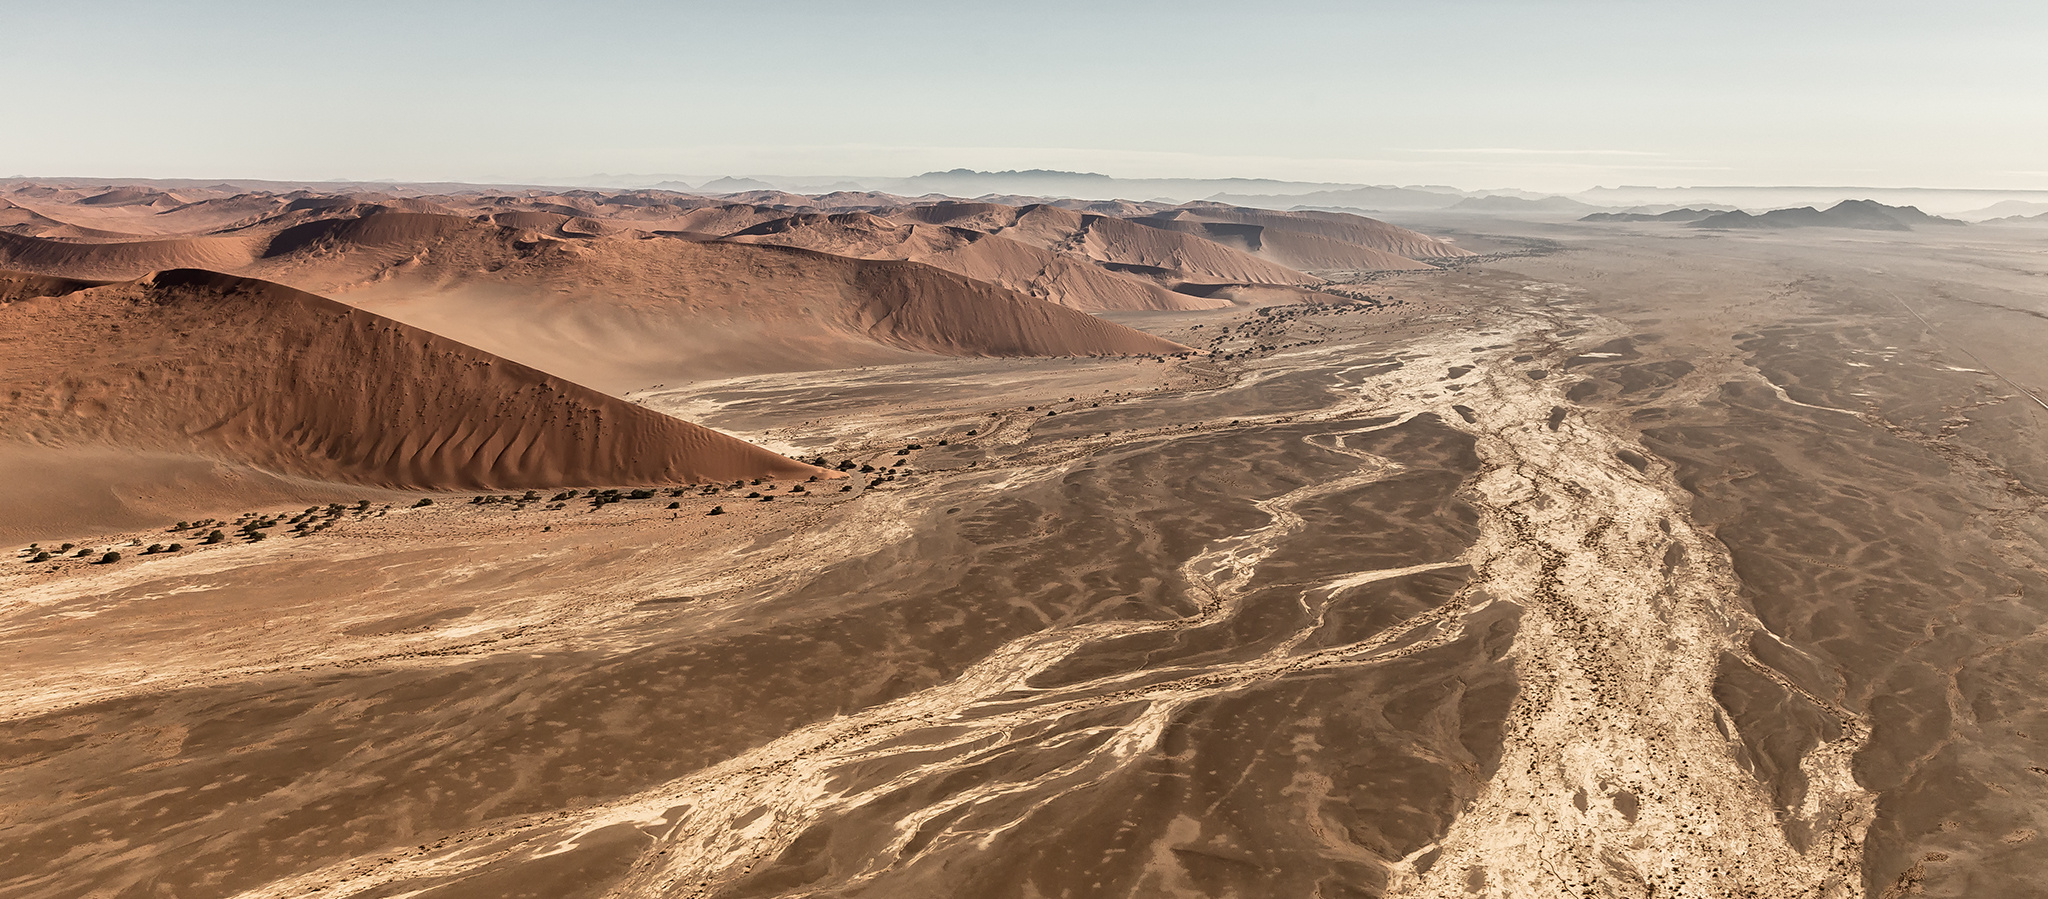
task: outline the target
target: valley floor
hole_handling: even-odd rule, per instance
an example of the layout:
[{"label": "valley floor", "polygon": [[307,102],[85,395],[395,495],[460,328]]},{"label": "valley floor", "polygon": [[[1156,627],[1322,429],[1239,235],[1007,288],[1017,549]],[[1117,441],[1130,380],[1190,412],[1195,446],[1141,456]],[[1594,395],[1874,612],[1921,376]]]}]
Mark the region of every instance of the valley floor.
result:
[{"label": "valley floor", "polygon": [[854,462],[848,478],[690,490],[607,504],[377,496],[312,534],[133,556],[162,530],[77,541],[125,559],[7,564],[0,580],[0,886],[6,896],[487,897],[518,896],[2024,896],[2048,861],[2048,500],[2041,251],[1947,235],[1709,235],[1660,229],[1530,225],[1520,235],[1555,250],[1374,282],[1400,306],[1308,306],[1127,316],[1126,323],[1217,354],[1192,360],[950,361],[646,388],[627,398],[802,457]]}]

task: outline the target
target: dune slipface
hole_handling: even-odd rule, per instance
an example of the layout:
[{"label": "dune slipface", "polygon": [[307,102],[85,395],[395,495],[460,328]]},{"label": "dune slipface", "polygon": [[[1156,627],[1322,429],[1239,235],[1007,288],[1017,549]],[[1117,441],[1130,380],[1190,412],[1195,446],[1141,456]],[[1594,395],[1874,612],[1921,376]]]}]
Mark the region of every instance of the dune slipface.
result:
[{"label": "dune slipface", "polygon": [[282,473],[388,487],[429,488],[510,488],[592,484],[671,483],[810,474],[813,468],[724,435],[650,411],[428,332],[281,285],[198,270],[171,270],[126,283],[95,286],[57,279],[6,276],[8,302],[0,306],[0,358],[6,396],[0,438],[42,445],[106,444],[132,448],[200,452]]}]

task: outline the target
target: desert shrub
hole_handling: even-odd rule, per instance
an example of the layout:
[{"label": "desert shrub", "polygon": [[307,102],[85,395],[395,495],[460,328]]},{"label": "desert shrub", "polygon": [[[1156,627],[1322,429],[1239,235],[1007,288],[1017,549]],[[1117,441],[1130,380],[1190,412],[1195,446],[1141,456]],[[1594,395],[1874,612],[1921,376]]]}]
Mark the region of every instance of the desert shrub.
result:
[{"label": "desert shrub", "polygon": [[854,469],[856,465],[851,459],[841,460],[837,467],[841,471],[846,471]]},{"label": "desert shrub", "polygon": [[144,549],[144,554],[153,554],[161,552],[163,549],[163,544],[151,544]]},{"label": "desert shrub", "polygon": [[707,515],[721,515],[726,513],[722,506],[715,506],[708,511]]},{"label": "desert shrub", "polygon": [[33,563],[39,563],[48,561],[52,555],[47,551],[39,551],[29,560]]},{"label": "desert shrub", "polygon": [[264,539],[268,536],[260,531],[251,531],[246,536],[247,540],[253,543]]},{"label": "desert shrub", "polygon": [[91,549],[81,548],[74,554],[74,558],[84,558],[89,557],[92,553]]},{"label": "desert shrub", "polygon": [[806,488],[801,484],[793,486],[790,491],[792,493],[798,493],[805,492]]},{"label": "desert shrub", "polygon": [[940,439],[937,444],[939,446],[949,446],[949,440],[945,439]]},{"label": "desert shrub", "polygon": [[181,521],[176,523],[172,530],[176,531],[188,529],[191,525],[184,521]]},{"label": "desert shrub", "polygon": [[747,494],[745,498],[752,499],[760,498],[763,495],[757,491],[752,491]]},{"label": "desert shrub", "polygon": [[556,494],[551,500],[551,502],[564,502],[577,496],[576,491],[571,490]]},{"label": "desert shrub", "polygon": [[74,548],[75,544],[67,542],[58,547],[60,552],[68,552]]},{"label": "desert shrub", "polygon": [[209,532],[202,542],[203,545],[210,545],[222,543],[226,538],[221,530],[216,529]]},{"label": "desert shrub", "polygon": [[844,485],[840,488],[840,492],[851,492],[854,486],[850,485]]},{"label": "desert shrub", "polygon": [[121,557],[120,553],[113,551],[108,551],[98,560],[98,564],[109,564],[120,561]]},{"label": "desert shrub", "polygon": [[630,494],[630,498],[635,500],[651,498],[655,496],[655,491],[650,489],[633,489]]},{"label": "desert shrub", "polygon": [[666,508],[672,510],[680,509],[681,505],[679,502],[670,502]]},{"label": "desert shrub", "polygon": [[858,470],[862,473],[871,473],[876,469],[870,464],[862,464]]},{"label": "desert shrub", "polygon": [[899,449],[896,453],[897,456],[907,456],[911,451],[907,448]]},{"label": "desert shrub", "polygon": [[433,505],[433,500],[423,497],[413,504],[412,508],[419,508]]},{"label": "desert shrub", "polygon": [[172,543],[166,547],[165,552],[174,553],[182,551],[184,548],[183,544],[179,543]]},{"label": "desert shrub", "polygon": [[774,500],[776,498],[772,495],[763,495],[760,500],[762,502],[769,502]]}]

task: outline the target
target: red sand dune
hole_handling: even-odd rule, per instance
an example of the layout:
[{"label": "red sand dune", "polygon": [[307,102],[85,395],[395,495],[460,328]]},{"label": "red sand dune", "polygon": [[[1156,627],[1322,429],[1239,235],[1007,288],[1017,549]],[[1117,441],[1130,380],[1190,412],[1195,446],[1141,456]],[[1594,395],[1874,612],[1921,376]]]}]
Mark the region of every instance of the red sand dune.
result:
[{"label": "red sand dune", "polygon": [[812,468],[718,433],[668,417],[434,334],[281,285],[204,271],[176,269],[131,282],[95,286],[34,276],[0,275],[8,299],[0,308],[0,442],[38,446],[109,446],[141,451],[195,452],[283,474],[377,486],[417,488],[509,488],[596,484],[680,483],[813,474]]},{"label": "red sand dune", "polygon": [[[307,284],[330,278],[337,296],[357,305],[605,390],[622,391],[659,383],[757,373],[840,368],[948,356],[1074,355],[1081,356],[1173,353],[1186,347],[1003,287],[911,262],[855,259],[784,247],[696,241],[634,234],[577,241],[527,240],[508,229],[480,226],[432,246],[339,256],[324,264],[316,254],[277,259],[279,278]],[[383,258],[383,268],[366,271],[363,261]]]},{"label": "red sand dune", "polygon": [[173,237],[148,239],[100,240],[41,237],[0,232],[0,269],[99,279],[131,279],[152,271],[177,268],[239,269],[251,263],[255,255],[255,239],[249,235]]},{"label": "red sand dune", "polygon": [[1425,259],[1470,256],[1471,252],[1443,240],[1363,216],[1323,211],[1280,211],[1255,209],[1211,203],[1193,203],[1149,217],[1166,220],[1226,223],[1257,226],[1272,231],[1294,232],[1359,247],[1374,249],[1412,259]]},{"label": "red sand dune", "polygon": [[1270,228],[1259,225],[1155,217],[1138,220],[1151,227],[1192,234],[1301,271],[1363,271],[1424,270],[1432,268],[1429,264],[1385,251],[1351,244],[1308,233]]},{"label": "red sand dune", "polygon": [[1206,309],[1224,306],[1228,303],[1174,292],[1149,279],[1117,274],[1076,256],[1061,254],[980,231],[941,225],[891,221],[872,214],[870,213],[804,214],[766,222],[725,237],[728,241],[799,247],[852,258],[916,261],[1082,311]]},{"label": "red sand dune", "polygon": [[987,232],[1052,252],[1077,255],[1124,273],[1143,275],[1168,285],[1186,282],[1210,284],[1219,283],[1312,285],[1322,283],[1319,279],[1198,236],[1155,228],[1114,217],[1083,213],[1048,205],[1013,207],[996,204],[950,203],[909,209],[894,214],[897,219],[949,225]]}]

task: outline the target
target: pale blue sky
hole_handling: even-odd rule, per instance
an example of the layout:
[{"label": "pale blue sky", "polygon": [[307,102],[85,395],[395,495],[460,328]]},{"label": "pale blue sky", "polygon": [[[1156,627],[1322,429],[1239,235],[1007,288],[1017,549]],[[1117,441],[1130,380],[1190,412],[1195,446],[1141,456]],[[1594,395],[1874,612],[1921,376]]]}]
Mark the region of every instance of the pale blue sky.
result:
[{"label": "pale blue sky", "polygon": [[98,2],[0,2],[9,81],[0,175],[547,180],[610,172],[902,175],[950,167],[1087,169],[1124,177],[1246,177],[1568,190],[1600,184],[1780,184],[2048,188],[2048,3],[1555,2],[809,3]]}]

